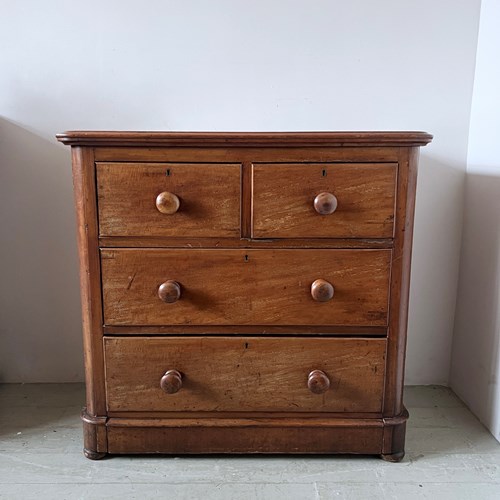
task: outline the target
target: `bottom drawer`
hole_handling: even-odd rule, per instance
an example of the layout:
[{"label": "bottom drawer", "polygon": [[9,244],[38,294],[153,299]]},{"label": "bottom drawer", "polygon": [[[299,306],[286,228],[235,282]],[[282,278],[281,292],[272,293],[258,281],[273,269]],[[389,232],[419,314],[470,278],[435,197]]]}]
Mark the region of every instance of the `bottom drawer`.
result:
[{"label": "bottom drawer", "polygon": [[228,412],[276,411],[289,412],[380,412],[382,408],[386,339],[258,337],[137,337],[117,338],[109,337],[104,339],[106,374],[107,407],[110,412],[134,411],[169,412],[173,411]]}]

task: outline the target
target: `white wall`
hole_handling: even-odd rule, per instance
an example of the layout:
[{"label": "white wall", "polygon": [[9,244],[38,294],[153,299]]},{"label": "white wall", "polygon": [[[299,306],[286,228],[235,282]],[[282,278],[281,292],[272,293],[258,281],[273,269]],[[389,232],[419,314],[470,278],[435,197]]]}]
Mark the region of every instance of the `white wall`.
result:
[{"label": "white wall", "polygon": [[469,141],[461,267],[451,371],[451,386],[495,436],[500,441],[500,214],[500,68],[499,64],[500,36],[498,25],[500,18],[500,2],[496,0],[483,0],[482,4]]},{"label": "white wall", "polygon": [[2,3],[0,38],[0,92],[2,175],[0,199],[2,214],[0,255],[2,296],[0,364],[4,381],[74,381],[82,378],[75,235],[71,191],[69,151],[54,142],[54,133],[68,129],[249,130],[425,130],[436,135],[433,144],[423,150],[418,192],[407,370],[407,383],[446,383],[448,378],[461,229],[463,186],[480,1],[428,0],[333,1],[329,0],[179,1],[15,1]]}]

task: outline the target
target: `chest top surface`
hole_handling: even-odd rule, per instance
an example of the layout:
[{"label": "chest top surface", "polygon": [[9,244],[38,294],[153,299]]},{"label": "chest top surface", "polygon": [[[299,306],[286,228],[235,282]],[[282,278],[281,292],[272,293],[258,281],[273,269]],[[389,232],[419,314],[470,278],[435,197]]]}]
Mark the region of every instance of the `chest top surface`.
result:
[{"label": "chest top surface", "polygon": [[361,131],[315,132],[195,132],[127,131],[67,131],[56,136],[59,141],[67,145],[94,146],[217,146],[251,147],[298,146],[348,147],[359,146],[424,146],[432,140],[432,135],[421,131],[387,131],[365,132]]}]

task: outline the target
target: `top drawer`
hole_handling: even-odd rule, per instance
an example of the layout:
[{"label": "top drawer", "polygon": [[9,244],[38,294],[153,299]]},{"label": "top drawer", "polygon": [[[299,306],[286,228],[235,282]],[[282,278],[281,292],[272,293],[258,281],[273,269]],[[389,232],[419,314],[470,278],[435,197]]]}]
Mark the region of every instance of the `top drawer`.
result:
[{"label": "top drawer", "polygon": [[357,163],[335,164],[316,163],[300,164],[261,164],[253,164],[253,197],[252,214],[253,226],[252,237],[260,238],[393,238],[397,163]]},{"label": "top drawer", "polygon": [[144,163],[96,163],[97,179],[99,226],[100,236],[207,237],[240,237],[240,164]]}]

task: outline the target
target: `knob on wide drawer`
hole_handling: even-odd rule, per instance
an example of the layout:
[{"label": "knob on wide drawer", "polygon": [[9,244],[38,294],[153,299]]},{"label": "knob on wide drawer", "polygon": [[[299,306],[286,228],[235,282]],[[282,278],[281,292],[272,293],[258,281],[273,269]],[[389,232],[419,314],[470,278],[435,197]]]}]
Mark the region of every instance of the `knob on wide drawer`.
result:
[{"label": "knob on wide drawer", "polygon": [[177,301],[181,295],[181,287],[179,283],[173,280],[168,280],[159,286],[158,293],[159,298],[163,301],[167,303],[173,303]]},{"label": "knob on wide drawer", "polygon": [[161,389],[168,394],[173,394],[179,391],[182,387],[182,376],[180,372],[176,370],[168,370],[161,379],[160,384]]},{"label": "knob on wide drawer", "polygon": [[323,371],[319,370],[314,370],[309,373],[308,380],[307,384],[310,391],[315,394],[320,394],[325,393],[329,389],[330,385],[330,381],[327,375]]},{"label": "knob on wide drawer", "polygon": [[338,205],[338,201],[335,195],[331,193],[327,192],[321,192],[315,197],[314,202],[314,208],[318,214],[323,215],[327,215],[331,214],[336,211]]},{"label": "knob on wide drawer", "polygon": [[162,192],[157,196],[156,201],[156,207],[158,211],[164,214],[173,214],[177,212],[180,206],[180,201],[178,197],[174,194],[169,192]]},{"label": "knob on wide drawer", "polygon": [[311,288],[311,295],[313,299],[319,302],[324,302],[328,301],[333,298],[334,292],[334,288],[332,284],[327,281],[323,279],[317,279],[312,283]]}]

